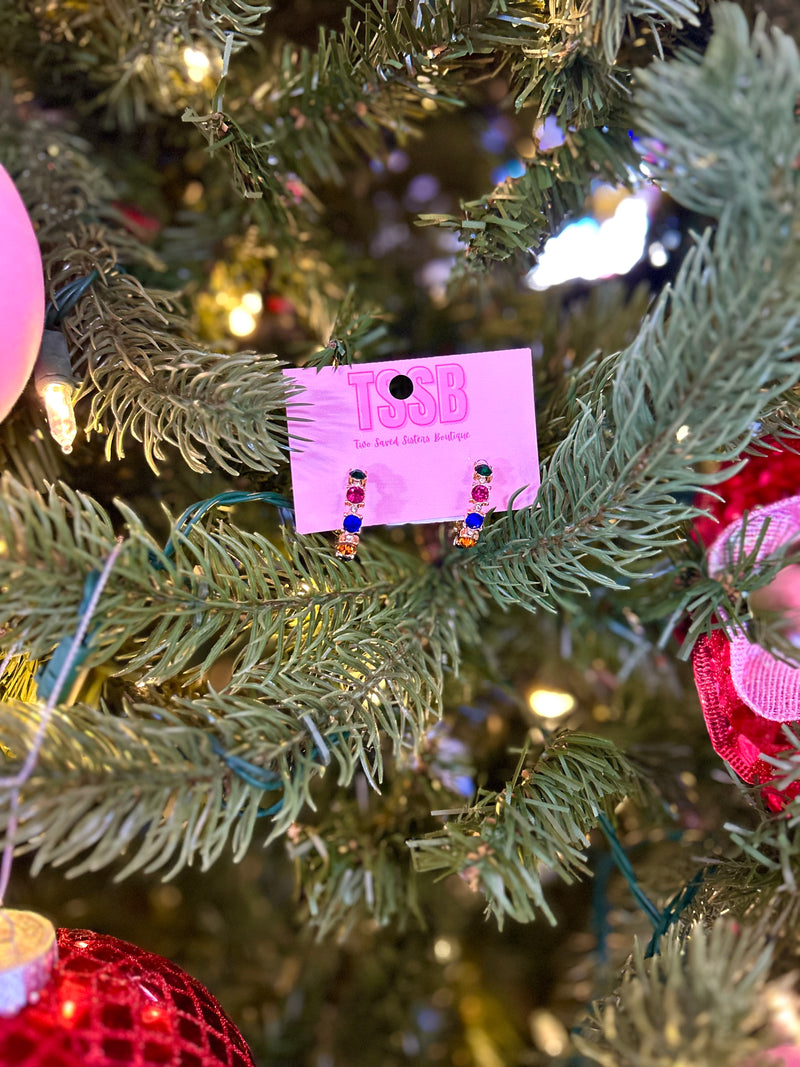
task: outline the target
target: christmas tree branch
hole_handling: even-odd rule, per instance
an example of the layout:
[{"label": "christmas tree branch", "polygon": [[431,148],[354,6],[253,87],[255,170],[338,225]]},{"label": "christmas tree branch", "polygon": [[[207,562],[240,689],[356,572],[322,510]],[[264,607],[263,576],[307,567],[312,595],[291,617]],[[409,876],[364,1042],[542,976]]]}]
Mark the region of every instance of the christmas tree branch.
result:
[{"label": "christmas tree branch", "polygon": [[392,819],[392,832],[387,834],[385,826],[376,827],[370,835],[351,825],[344,809],[324,827],[297,827],[289,838],[288,851],[295,864],[296,876],[308,909],[308,919],[320,940],[334,932],[345,938],[361,918],[368,917],[381,926],[391,923],[401,930],[405,928],[409,914],[420,918],[417,878],[409,865],[408,852],[396,819]]},{"label": "christmas tree branch", "polygon": [[[122,455],[129,434],[142,442],[147,460],[154,469],[166,457],[164,446],[174,445],[191,468],[204,473],[212,462],[232,474],[243,468],[272,472],[282,463],[287,444],[283,411],[290,393],[274,357],[259,354],[214,352],[192,337],[187,320],[177,310],[173,295],[144,287],[132,274],[116,272],[116,266],[159,265],[156,258],[123,229],[109,186],[84,157],[85,147],[76,138],[58,138],[37,121],[24,126],[17,121],[7,144],[4,140],[4,161],[18,178],[21,195],[29,207],[43,252],[49,294],[52,301],[67,283],[97,270],[101,277],[62,322],[73,356],[73,369],[83,378],[82,395],[91,397],[87,428],[108,434],[107,450]],[[52,152],[52,167],[33,166],[45,135]]]},{"label": "christmas tree branch", "polygon": [[[425,115],[421,101],[435,99],[440,104],[458,105],[460,101],[447,95],[447,70],[438,70],[434,53],[457,32],[455,19],[445,5],[435,12],[426,5],[418,5],[419,19],[413,17],[410,5],[402,1],[391,15],[388,5],[371,0],[364,4],[350,4],[340,31],[320,31],[320,42],[315,52],[286,43],[273,62],[274,79],[257,85],[248,98],[249,114],[225,115],[226,134],[238,167],[246,185],[268,193],[268,174],[295,172],[302,180],[343,181],[342,162],[385,154],[385,130],[402,140]],[[260,130],[257,139],[248,132],[251,126]]]},{"label": "christmas tree branch", "polygon": [[653,140],[647,164],[655,179],[678,201],[700,213],[720,217],[734,205],[740,210],[760,213],[770,201],[784,215],[797,210],[798,176],[795,163],[800,152],[800,130],[795,119],[795,107],[800,88],[800,63],[796,41],[776,28],[769,28],[763,15],[758,18],[752,35],[743,12],[734,3],[720,3],[713,7],[714,32],[703,57],[684,50],[677,61],[656,63],[638,75],[639,89],[637,93],[641,130]]},{"label": "christmas tree branch", "polygon": [[[251,840],[262,792],[233,775],[215,752],[206,731],[156,722],[132,724],[92,709],[75,706],[55,713],[34,772],[22,795],[16,839],[19,851],[36,851],[35,870],[46,864],[73,864],[71,875],[104,867],[129,851],[134,853],[118,875],[119,879],[137,869],[160,870],[172,862],[171,875],[199,855],[204,869],[214,862],[231,837],[235,853],[241,856]],[[5,765],[11,771],[20,762],[35,730],[38,712],[28,705],[3,705],[4,744],[16,757]],[[4,826],[8,812],[8,793],[3,793],[0,817]]]},{"label": "christmas tree branch", "polygon": [[[364,557],[359,568],[343,567],[312,538],[292,543],[283,554],[262,537],[222,524],[213,534],[196,523],[188,535],[173,534],[171,554],[161,551],[128,508],[120,504],[130,530],[93,624],[87,665],[106,663],[116,654],[116,672],[137,679],[127,729],[136,734],[140,716],[211,732],[238,761],[266,770],[282,790],[273,833],[283,833],[310,800],[309,785],[325,764],[338,765],[338,783],[347,786],[358,767],[376,788],[384,775],[384,747],[415,746],[440,710],[443,660],[457,658],[456,639],[448,618],[436,615],[428,581],[419,580],[419,563],[386,547]],[[48,503],[7,479],[0,518],[4,550],[0,555],[0,587],[5,617],[4,644],[48,651],[74,627],[86,575],[115,538],[108,516],[88,498],[66,491],[62,499],[52,490]],[[223,690],[196,691],[204,674],[225,654],[231,675]],[[397,598],[418,606],[409,616],[397,617]],[[61,578],[58,608],[52,598],[54,572]],[[162,696],[152,685],[175,679]],[[399,580],[399,568],[406,566],[406,584]],[[108,789],[116,790],[110,764]]]},{"label": "christmas tree branch", "polygon": [[616,59],[624,33],[633,20],[641,20],[649,30],[660,51],[659,30],[663,27],[679,28],[684,25],[698,25],[699,4],[694,0],[592,0],[590,17],[592,39],[601,43],[606,60],[610,64]]},{"label": "christmas tree branch", "polygon": [[358,774],[354,780],[356,803],[344,803],[337,797],[331,804],[320,803],[317,817],[306,816],[289,830],[286,837],[287,852],[295,861],[297,877],[308,912],[308,917],[320,940],[334,929],[341,938],[364,916],[383,926],[390,922],[403,929],[411,915],[420,920],[419,885],[406,842],[409,836],[439,824],[439,818],[430,816],[431,809],[455,802],[474,791],[468,748],[452,735],[445,722],[438,722],[413,748],[408,744],[400,750],[389,779],[380,795],[368,788],[368,780]]},{"label": "christmas tree branch", "polygon": [[547,902],[541,880],[541,867],[551,870],[568,883],[588,869],[585,862],[586,836],[602,810],[608,812],[627,795],[639,793],[639,777],[630,762],[606,739],[578,732],[554,735],[531,768],[525,768],[522,760],[515,776],[502,792],[481,791],[475,804],[448,822],[443,830],[409,842],[417,871],[440,870],[447,874],[456,874],[487,898],[486,909],[502,926],[506,917],[529,923],[540,910],[553,925],[556,920]]},{"label": "christmas tree branch", "polygon": [[678,1060],[687,1067],[703,1067],[710,1063],[735,1067],[778,1042],[769,1031],[769,999],[765,995],[774,947],[765,943],[764,930],[757,927],[744,928],[723,919],[708,929],[699,922],[688,930],[674,931],[662,939],[660,954],[648,959],[639,944],[615,994],[598,1003],[580,1035],[573,1038],[579,1052],[604,1067],[669,1067]]},{"label": "christmas tree branch", "polygon": [[443,57],[492,52],[503,54],[509,66],[512,88],[517,91],[516,108],[533,103],[541,116],[551,111],[578,126],[597,125],[609,100],[614,101],[628,73],[615,65],[624,33],[634,19],[641,19],[657,41],[660,27],[680,28],[684,23],[697,24],[698,3],[694,0],[592,0],[590,4],[576,5],[568,0],[554,0],[546,10],[535,0],[492,0],[487,4],[479,5],[471,20]]},{"label": "christmas tree branch", "polygon": [[[176,447],[190,469],[208,473],[211,463],[233,475],[243,468],[273,473],[284,460],[288,442],[285,425],[285,406],[291,394],[275,357],[252,352],[225,353],[212,351],[187,337],[187,322],[176,310],[172,295],[145,287],[128,275],[115,275],[86,297],[65,328],[76,353],[75,368],[86,372],[81,394],[92,399],[86,430],[107,434],[106,452],[121,457],[128,437],[141,441],[148,464],[155,470],[167,457],[165,446]],[[72,255],[71,268],[82,258],[78,253]]]},{"label": "christmas tree branch", "polygon": [[[563,3],[552,6],[548,23],[539,23],[540,7],[534,4],[493,3],[490,17],[470,39],[471,46],[510,50],[511,85],[520,88],[515,104],[519,109],[532,98],[540,116],[553,112],[560,117],[565,143],[556,149],[538,153],[519,179],[507,179],[485,197],[461,204],[461,216],[422,215],[419,222],[459,232],[466,246],[467,259],[479,264],[506,259],[518,252],[538,252],[543,242],[572,214],[582,208],[593,178],[617,184],[627,183],[640,164],[629,133],[632,122],[628,85],[629,72],[614,66],[624,31],[634,18],[643,19],[657,42],[659,23],[679,28],[683,23],[697,24],[697,4],[692,0],[666,0],[660,3],[640,3],[629,0],[594,0],[589,8]],[[506,39],[509,23],[518,34],[533,31],[533,39]]]},{"label": "christmas tree branch", "polygon": [[708,232],[685,260],[673,290],[659,300],[634,343],[619,356],[599,362],[582,381],[578,414],[543,472],[537,507],[509,513],[492,523],[477,554],[454,564],[471,571],[501,603],[520,602],[547,607],[553,600],[565,603],[597,582],[617,589],[626,579],[639,577],[640,561],[675,543],[680,523],[699,513],[690,497],[716,478],[696,469],[700,462],[734,457],[750,441],[755,422],[785,399],[785,392],[800,378],[800,344],[795,327],[798,288],[795,241],[771,215],[762,219],[757,235],[733,212],[722,219],[713,247]]},{"label": "christmas tree branch", "polygon": [[[729,895],[739,911],[770,910],[778,893],[792,898],[797,892],[797,875],[800,868],[800,802],[794,798],[777,816],[761,808],[756,819],[743,826],[744,820],[727,823],[725,828],[735,848],[735,854],[722,858],[715,877],[714,895],[718,897],[723,884],[729,886]],[[787,722],[784,727],[786,750],[777,755],[763,754],[760,758],[774,767],[774,779],[769,788],[782,793],[800,781],[800,738]]]},{"label": "christmas tree branch", "polygon": [[[365,655],[357,670],[320,660],[294,670],[235,674],[224,692],[210,689],[198,696],[160,696],[142,681],[126,702],[124,719],[83,706],[61,709],[50,733],[27,800],[16,839],[22,850],[37,850],[36,864],[73,862],[82,851],[92,850],[71,873],[104,867],[137,843],[137,852],[118,877],[145,866],[152,871],[170,864],[172,875],[199,854],[205,867],[212,863],[231,836],[235,853],[240,858],[250,842],[264,794],[270,806],[263,812],[274,816],[270,840],[290,829],[304,808],[315,807],[310,785],[328,766],[337,767],[336,786],[347,787],[357,771],[376,789],[384,774],[382,744],[391,739],[395,753],[415,746],[431,722],[430,708],[437,703],[440,686],[439,661],[411,637],[391,634],[372,643],[373,662]],[[29,705],[7,705],[4,744],[13,753],[22,752],[34,709]],[[74,748],[86,732],[85,758],[76,764]],[[221,809],[219,817],[208,817],[216,799]],[[189,828],[185,839],[180,831],[181,822]]]},{"label": "christmas tree branch", "polygon": [[[174,553],[169,558],[151,538],[136,515],[120,501],[119,505],[129,529],[110,587],[105,592],[93,631],[91,663],[100,663],[117,654],[128,639],[136,641],[124,651],[127,667],[151,681],[172,677],[192,664],[195,675],[206,670],[237,641],[236,669],[245,672],[258,665],[264,681],[273,681],[279,672],[327,655],[327,641],[339,643],[339,666],[355,670],[374,659],[371,647],[389,627],[402,646],[404,633],[419,633],[436,655],[438,646],[453,647],[447,626],[436,624],[420,561],[383,545],[364,552],[359,568],[342,567],[326,546],[311,538],[294,541],[283,551],[260,535],[221,523],[214,532],[197,522],[188,534],[173,534]],[[21,641],[33,655],[45,655],[74,625],[86,576],[108,552],[115,535],[107,513],[83,493],[49,491],[47,501],[6,477],[0,508],[0,593],[8,642]],[[407,611],[401,595],[428,613]],[[53,574],[59,574],[59,597],[53,602]]]},{"label": "christmas tree branch", "polygon": [[[84,91],[89,107],[104,107],[108,123],[127,130],[147,120],[152,110],[170,115],[187,102],[187,95],[199,96],[213,86],[213,69],[219,70],[224,41],[231,34],[236,52],[265,30],[265,18],[273,5],[245,0],[202,0],[188,5],[181,0],[133,0],[129,3],[110,5],[103,0],[89,0],[79,6],[30,0],[21,5],[14,0],[1,0],[0,13],[15,45],[7,53],[19,64],[26,59],[45,83],[53,70],[85,80]],[[205,87],[187,78],[187,49],[192,59],[207,57],[200,73],[206,73]],[[92,54],[92,64],[85,64],[86,54]]]},{"label": "christmas tree branch", "polygon": [[507,178],[486,197],[461,204],[462,215],[421,214],[418,219],[419,225],[436,225],[458,233],[465,245],[467,259],[482,264],[506,259],[518,252],[538,252],[545,239],[551,235],[568,216],[582,208],[592,180],[601,180],[615,184],[627,184],[639,158],[630,137],[627,122],[617,126],[612,119],[600,128],[587,127],[566,133],[563,146],[541,154],[527,166],[523,175],[516,179]]},{"label": "christmas tree branch", "polygon": [[[796,308],[800,294],[795,266],[798,247],[791,222],[797,207],[795,152],[784,151],[792,136],[799,151],[792,92],[772,114],[773,135],[752,142],[753,166],[771,179],[761,184],[761,199],[735,200],[723,211],[715,238],[708,231],[685,260],[673,288],[662,295],[635,340],[624,352],[589,365],[576,377],[571,424],[544,471],[537,507],[508,514],[490,526],[479,550],[456,564],[471,571],[501,603],[518,602],[546,605],[553,600],[565,602],[597,582],[615,587],[634,575],[641,561],[675,541],[679,524],[697,514],[690,497],[715,477],[697,471],[701,462],[735,457],[753,438],[759,420],[781,412],[789,419],[789,392],[800,377]],[[743,60],[728,63],[729,81],[717,85],[708,110],[711,143],[727,101],[735,111],[742,93],[760,102],[761,79],[733,89]],[[725,15],[719,28],[731,48],[747,52],[756,66],[767,64],[758,30],[752,40],[729,33]],[[687,100],[697,88],[690,76],[698,61],[687,53],[673,63],[676,93],[686,68]],[[800,61],[789,46],[781,53],[791,57],[791,84],[800,86]],[[653,117],[649,125],[670,152],[669,133]],[[721,197],[730,183],[725,168],[715,171]],[[672,111],[679,112],[682,98],[671,97]],[[636,566],[631,569],[632,549],[637,552]]]},{"label": "christmas tree branch", "polygon": [[[333,663],[324,648],[316,647],[295,664],[277,669],[270,663],[234,673],[223,693],[212,692],[190,702],[174,699],[169,707],[189,721],[210,722],[213,717],[224,720],[226,727],[245,731],[236,735],[237,752],[248,759],[283,759],[287,745],[294,745],[297,739],[282,737],[275,752],[265,748],[265,733],[275,716],[290,717],[305,738],[310,730],[323,763],[339,763],[339,785],[348,785],[357,766],[375,788],[384,778],[384,749],[389,747],[395,756],[406,746],[416,747],[423,733],[441,713],[442,647],[431,627],[419,624],[398,627],[387,624],[371,638],[351,625],[340,640],[349,647]],[[279,827],[289,821],[282,814]]]},{"label": "christmas tree branch", "polygon": [[[474,77],[485,63],[503,55],[518,108],[535,103],[541,116],[554,109],[570,129],[565,149],[531,166],[522,182],[497,189],[484,200],[462,205],[464,218],[424,216],[426,223],[437,222],[468,234],[470,257],[502,259],[517,249],[539,245],[549,227],[582,204],[592,176],[617,181],[635,161],[628,134],[627,73],[613,66],[624,29],[634,17],[643,19],[655,35],[658,24],[677,26],[697,20],[694,0],[663,0],[653,3],[594,2],[580,9],[562,0],[545,17],[540,4],[524,0],[499,0],[486,4],[400,2],[392,14],[387,4],[371,0],[349,6],[341,31],[322,32],[316,53],[286,45],[275,63],[276,79],[260,86],[249,98],[258,110],[251,118],[225,115],[225,138],[235,156],[245,189],[269,192],[273,172],[295,172],[306,180],[343,181],[342,162],[385,153],[384,131],[402,140],[427,116],[421,101],[449,107],[462,103],[447,88],[455,76]],[[525,211],[533,196],[534,219]],[[258,140],[246,131],[257,123]]]}]

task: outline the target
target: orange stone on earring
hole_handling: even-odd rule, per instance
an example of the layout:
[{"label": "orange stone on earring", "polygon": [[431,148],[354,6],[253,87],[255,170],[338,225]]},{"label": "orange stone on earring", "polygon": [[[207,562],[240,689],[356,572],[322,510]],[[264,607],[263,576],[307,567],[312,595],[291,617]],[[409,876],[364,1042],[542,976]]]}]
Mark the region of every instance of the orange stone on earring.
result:
[{"label": "orange stone on earring", "polygon": [[335,554],[337,558],[345,560],[354,559],[356,555],[358,546],[358,536],[353,539],[353,535],[343,535],[349,539],[341,537],[336,547]]},{"label": "orange stone on earring", "polygon": [[476,532],[466,527],[462,527],[458,532],[454,542],[456,547],[467,548],[472,547],[478,542],[478,537]]}]

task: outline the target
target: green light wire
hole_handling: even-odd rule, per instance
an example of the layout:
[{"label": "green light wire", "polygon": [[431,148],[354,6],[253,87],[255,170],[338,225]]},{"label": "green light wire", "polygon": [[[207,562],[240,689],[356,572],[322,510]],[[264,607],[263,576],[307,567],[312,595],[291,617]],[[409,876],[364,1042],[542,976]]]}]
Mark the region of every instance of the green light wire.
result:
[{"label": "green light wire", "polygon": [[598,816],[598,822],[607,840],[613,861],[625,879],[636,902],[653,924],[654,932],[647,948],[646,957],[657,955],[659,940],[678,919],[680,915],[695,897],[705,877],[706,868],[701,868],[688,883],[672,898],[663,911],[659,911],[639,885],[633,868],[618,838],[609,818],[602,811]]}]

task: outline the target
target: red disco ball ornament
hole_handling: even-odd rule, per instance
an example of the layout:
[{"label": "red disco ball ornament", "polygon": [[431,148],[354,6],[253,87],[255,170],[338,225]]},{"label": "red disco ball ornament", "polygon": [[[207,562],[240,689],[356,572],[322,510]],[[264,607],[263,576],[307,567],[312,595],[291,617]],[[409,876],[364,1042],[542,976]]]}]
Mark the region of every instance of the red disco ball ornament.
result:
[{"label": "red disco ball ornament", "polygon": [[84,930],[60,929],[57,934],[58,960],[37,998],[9,1018],[0,1018],[0,1065],[7,1067],[168,1067],[255,1067],[245,1041],[215,998],[198,982],[170,961],[116,938]]}]

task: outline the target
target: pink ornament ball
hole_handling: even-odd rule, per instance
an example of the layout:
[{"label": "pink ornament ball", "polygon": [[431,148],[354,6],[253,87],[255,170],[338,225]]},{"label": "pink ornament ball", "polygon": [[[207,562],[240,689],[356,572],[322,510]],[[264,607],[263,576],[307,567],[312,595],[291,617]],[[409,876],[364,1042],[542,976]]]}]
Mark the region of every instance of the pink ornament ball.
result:
[{"label": "pink ornament ball", "polygon": [[17,190],[6,170],[0,164],[0,422],[5,418],[21,394],[31,374],[41,344],[44,325],[45,294],[41,254],[31,221]]},{"label": "pink ornament ball", "polygon": [[770,1049],[765,1055],[765,1062],[779,1064],[783,1067],[800,1067],[800,1047],[789,1045],[783,1045]]}]

